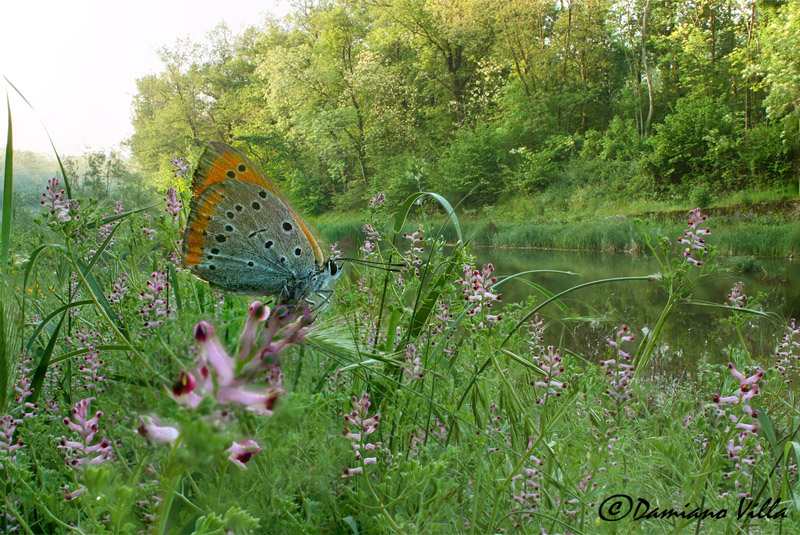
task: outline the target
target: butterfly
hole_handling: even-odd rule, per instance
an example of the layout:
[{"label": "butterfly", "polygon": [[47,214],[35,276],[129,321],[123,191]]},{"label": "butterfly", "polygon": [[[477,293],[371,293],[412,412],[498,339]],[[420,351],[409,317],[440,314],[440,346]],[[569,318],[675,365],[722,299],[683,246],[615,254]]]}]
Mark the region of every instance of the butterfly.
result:
[{"label": "butterfly", "polygon": [[230,293],[263,296],[276,296],[279,302],[310,302],[311,295],[318,294],[328,300],[327,285],[341,275],[341,267],[334,258],[325,259],[318,242],[301,218],[278,191],[274,184],[247,158],[235,149],[221,142],[210,142],[201,155],[192,180],[192,198],[183,243],[183,263],[189,270],[215,287]]}]

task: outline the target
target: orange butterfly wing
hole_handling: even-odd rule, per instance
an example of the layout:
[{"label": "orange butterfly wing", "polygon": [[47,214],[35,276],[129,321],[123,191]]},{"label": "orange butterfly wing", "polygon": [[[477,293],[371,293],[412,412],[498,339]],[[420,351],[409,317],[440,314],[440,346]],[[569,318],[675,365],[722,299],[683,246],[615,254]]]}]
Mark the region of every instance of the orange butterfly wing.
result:
[{"label": "orange butterfly wing", "polygon": [[317,241],[297,213],[277,190],[272,182],[246,157],[235,149],[221,142],[209,142],[200,158],[193,177],[192,186],[193,197],[191,205],[192,210],[187,225],[184,263],[188,266],[196,265],[201,260],[205,241],[204,232],[216,204],[220,200],[219,195],[212,194],[201,200],[200,198],[204,191],[212,185],[227,180],[239,180],[253,183],[263,187],[276,195],[287,207],[311,245],[317,266],[321,266],[324,261],[323,253]]}]

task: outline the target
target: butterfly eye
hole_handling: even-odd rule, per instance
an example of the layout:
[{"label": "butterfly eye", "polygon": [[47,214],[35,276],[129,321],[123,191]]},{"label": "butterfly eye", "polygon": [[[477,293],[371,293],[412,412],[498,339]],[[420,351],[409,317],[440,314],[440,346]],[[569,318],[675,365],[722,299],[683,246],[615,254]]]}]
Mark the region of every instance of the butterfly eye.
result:
[{"label": "butterfly eye", "polygon": [[335,276],[338,271],[338,267],[336,263],[333,261],[329,261],[329,268],[330,274],[331,276]]}]

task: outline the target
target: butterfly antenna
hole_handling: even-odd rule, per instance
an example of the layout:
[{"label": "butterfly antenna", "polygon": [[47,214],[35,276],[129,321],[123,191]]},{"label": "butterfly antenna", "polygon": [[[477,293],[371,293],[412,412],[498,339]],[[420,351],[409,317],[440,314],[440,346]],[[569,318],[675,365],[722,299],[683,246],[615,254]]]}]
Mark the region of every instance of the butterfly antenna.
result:
[{"label": "butterfly antenna", "polygon": [[352,263],[358,264],[373,268],[391,272],[399,272],[401,268],[406,265],[402,263],[396,263],[372,261],[353,258],[339,258],[338,261],[348,261]]}]

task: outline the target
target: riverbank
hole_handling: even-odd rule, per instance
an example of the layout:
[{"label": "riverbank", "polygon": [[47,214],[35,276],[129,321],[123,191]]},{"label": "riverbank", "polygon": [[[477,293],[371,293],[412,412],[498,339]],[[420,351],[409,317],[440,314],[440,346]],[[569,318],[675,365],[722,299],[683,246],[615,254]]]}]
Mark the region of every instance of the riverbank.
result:
[{"label": "riverbank", "polygon": [[[488,215],[459,215],[462,234],[477,246],[619,252],[620,251],[637,252],[643,249],[642,227],[653,237],[659,232],[670,237],[680,236],[685,228],[686,210],[675,209],[599,217],[593,217],[589,214],[572,214],[560,221],[551,220],[509,221],[497,210]],[[793,199],[712,206],[702,210],[708,215],[712,236],[709,240],[723,255],[797,258],[800,254],[800,200]],[[363,239],[362,227],[365,217],[362,213],[338,217],[324,216],[315,222],[320,234],[330,242],[351,240],[357,242]],[[450,224],[446,224],[443,231],[445,239],[452,242],[456,240],[455,228]],[[433,222],[442,222],[443,216],[438,214],[433,217]],[[412,230],[419,223],[407,223],[408,231]]]}]

